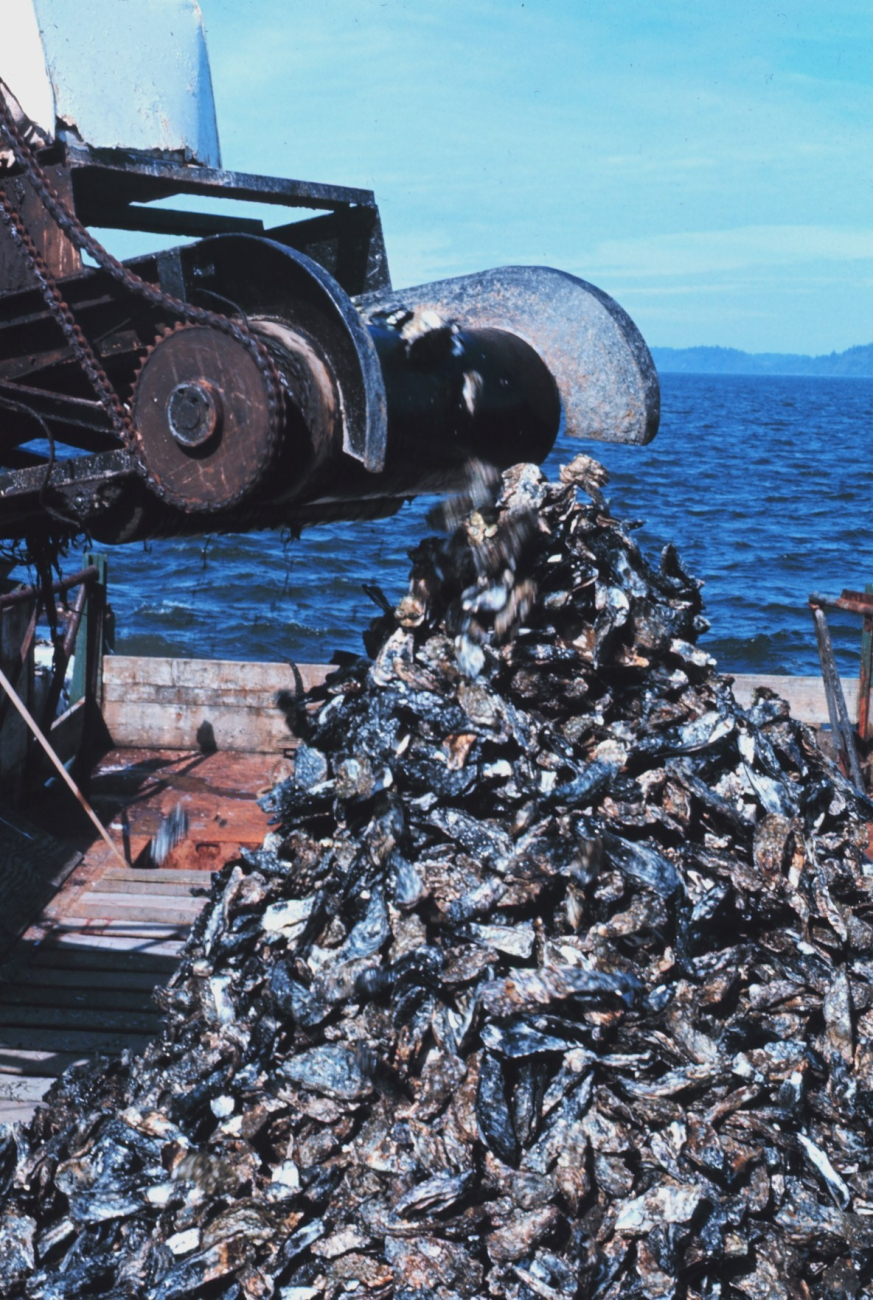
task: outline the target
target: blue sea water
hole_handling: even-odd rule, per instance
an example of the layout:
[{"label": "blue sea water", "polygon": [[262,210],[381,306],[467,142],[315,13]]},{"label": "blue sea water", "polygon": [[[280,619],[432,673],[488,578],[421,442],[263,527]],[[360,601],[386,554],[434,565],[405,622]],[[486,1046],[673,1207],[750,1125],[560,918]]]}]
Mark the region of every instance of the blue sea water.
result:
[{"label": "blue sea water", "polygon": [[[553,473],[580,449],[599,458],[612,474],[608,493],[614,516],[643,522],[637,537],[654,560],[663,544],[673,540],[692,572],[705,581],[704,596],[711,629],[701,640],[723,671],[810,674],[820,671],[806,598],[813,591],[832,594],[873,581],[871,530],[873,471],[868,453],[873,412],[873,380],[669,374],[662,375],[662,422],[657,438],[647,449],[559,440],[545,468]],[[378,583],[393,602],[405,591],[409,548],[428,531],[425,516],[433,501],[420,498],[391,519],[310,529],[297,542],[273,533],[172,540],[109,550],[110,600],[116,612],[118,652],[227,659],[328,661],[336,649],[361,651],[361,632],[376,611],[361,586]],[[857,671],[861,621],[850,616],[833,616],[832,627],[840,669],[845,675]]]}]

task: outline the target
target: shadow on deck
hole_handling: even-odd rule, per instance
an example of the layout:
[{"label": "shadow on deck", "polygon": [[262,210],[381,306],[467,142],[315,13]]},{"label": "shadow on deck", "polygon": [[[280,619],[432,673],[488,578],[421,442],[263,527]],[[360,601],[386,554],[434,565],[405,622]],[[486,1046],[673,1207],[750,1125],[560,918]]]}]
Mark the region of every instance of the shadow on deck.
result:
[{"label": "shadow on deck", "polygon": [[[63,789],[28,812],[33,821],[0,810],[0,1123],[28,1119],[56,1077],[72,1064],[128,1050],[138,1054],[161,1029],[161,1018],[153,993],[173,974],[192,926],[206,902],[214,872],[238,854],[240,848],[259,846],[269,826],[257,802],[257,795],[283,775],[282,760],[270,755],[113,750],[104,757],[92,776],[89,793],[94,808],[131,865],[123,868],[102,841],[90,842],[90,824]],[[180,801],[188,814],[190,833],[160,869],[135,865],[166,814]]]}]

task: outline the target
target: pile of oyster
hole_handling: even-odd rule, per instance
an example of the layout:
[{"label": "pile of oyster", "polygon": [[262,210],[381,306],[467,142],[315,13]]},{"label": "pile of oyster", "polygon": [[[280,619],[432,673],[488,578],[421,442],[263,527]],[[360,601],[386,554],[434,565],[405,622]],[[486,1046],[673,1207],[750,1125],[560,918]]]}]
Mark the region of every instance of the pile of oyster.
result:
[{"label": "pile of oyster", "polygon": [[315,698],[284,701],[304,735],[293,777],[269,796],[276,826],[262,847],[221,872],[181,967],[163,996],[167,1028],[143,1056],[64,1078],[27,1133],[8,1129],[0,1142],[0,1292],[4,1297],[277,1300],[629,1297],[794,1298],[870,1294],[873,1260],[873,870],[865,855],[869,808],[772,695],[745,712],[699,648],[701,594],[670,546],[653,569],[602,500],[603,470],[579,456],[552,486],[530,465],[505,474],[496,502],[481,493],[451,535],[417,546],[408,594],[370,632],[371,660],[344,665]]}]

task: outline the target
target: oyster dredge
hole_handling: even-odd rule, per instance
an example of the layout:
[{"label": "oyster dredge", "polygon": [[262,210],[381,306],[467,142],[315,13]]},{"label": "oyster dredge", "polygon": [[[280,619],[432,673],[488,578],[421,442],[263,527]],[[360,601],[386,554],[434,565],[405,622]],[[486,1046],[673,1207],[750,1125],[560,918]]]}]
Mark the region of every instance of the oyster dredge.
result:
[{"label": "oyster dredge", "polygon": [[[102,665],[105,576],[99,560],[55,583],[58,550],[82,533],[104,543],[130,542],[168,533],[239,530],[389,514],[416,492],[459,489],[472,461],[500,468],[547,455],[562,420],[573,436],[646,443],[658,429],[658,383],[649,352],[630,319],[606,294],[559,270],[515,266],[396,292],[391,285],[377,204],[368,190],[222,171],[200,10],[188,0],[150,0],[134,8],[98,0],[84,25],[62,0],[15,0],[4,12],[0,123],[0,538],[11,559],[27,557],[39,574],[38,591],[0,593],[3,632],[0,656],[0,764],[5,800],[14,805],[49,761],[105,839],[115,873],[98,893],[118,892],[111,919],[167,924],[170,949],[191,918],[192,899],[142,896],[142,879],[127,870],[163,814],[144,798],[140,763],[116,756],[103,764],[134,776],[99,777],[94,798],[108,800],[108,818],[137,791],[122,853],[82,793],[103,725],[100,704],[118,744],[278,753],[288,741],[280,720],[251,722],[293,678],[238,667],[159,665]],[[214,791],[269,784],[274,761],[209,756],[194,776],[167,758],[153,794],[198,782],[200,849],[189,864],[193,871],[264,835],[264,818],[236,800],[234,824],[216,836]],[[48,1051],[66,1030],[60,1062],[79,1049],[100,997],[81,993],[88,1004],[40,1038],[35,1010],[17,1034],[15,1051]],[[114,998],[104,1008],[95,1045],[111,1049],[156,1027],[147,995],[145,1006]],[[185,236],[185,245],[121,264],[94,239],[90,227]],[[20,862],[6,880],[23,907],[47,888]],[[52,641],[51,673],[33,673],[33,641],[39,625]],[[223,705],[207,719],[208,735],[187,728],[191,703],[207,698]],[[276,208],[275,226],[238,214],[245,199]],[[42,875],[55,882],[73,859],[48,849]],[[66,670],[74,657],[73,706],[57,719]],[[10,854],[35,845],[9,815]],[[14,1094],[22,1106],[45,1086],[36,1082]],[[193,197],[203,201],[197,212],[166,205]],[[78,786],[62,765],[77,754]],[[94,930],[88,907],[72,915]],[[13,934],[21,919],[13,908],[6,927]],[[112,711],[113,690],[129,707]]]},{"label": "oyster dredge", "polygon": [[[27,555],[40,580],[0,593],[0,1298],[182,1300],[653,1298],[740,1300],[870,1295],[873,1284],[873,883],[866,797],[837,677],[792,686],[793,714],[767,681],[730,682],[695,642],[705,626],[699,587],[671,545],[651,563],[604,500],[605,471],[582,453],[550,484],[537,468],[563,423],[573,436],[646,443],[658,429],[658,377],[634,324],[606,294],[558,270],[512,267],[403,291],[391,289],[376,205],[370,192],[222,172],[199,10],[183,0],[89,5],[87,31],[61,0],[16,0],[5,17],[0,108],[0,533],[11,559]],[[55,579],[59,551],[83,533],[107,544],[161,535],[387,515],[411,494],[443,490],[442,531],[413,550],[408,593],[365,633],[366,656],[341,668],[132,659],[109,654],[103,558]],[[89,226],[180,235],[195,242],[120,264],[90,235]],[[222,209],[223,200],[247,199],[319,213],[270,228]],[[64,839],[48,797],[27,801],[53,771],[89,833]],[[829,716],[850,777],[826,758],[806,724]],[[209,198],[209,212],[156,206],[178,194]],[[823,598],[815,598],[823,663],[829,663]],[[35,662],[39,629],[49,631],[51,665]],[[136,76],[100,78],[133,56]],[[858,705],[866,734],[868,671]]]},{"label": "oyster dredge", "polygon": [[[7,1117],[41,1097],[50,1075],[81,1051],[140,1046],[157,1024],[148,993],[161,966],[171,963],[199,905],[190,895],[240,843],[259,843],[267,824],[249,797],[217,810],[221,797],[269,785],[288,736],[272,698],[295,678],[253,666],[108,661],[103,672],[105,569],[99,557],[55,582],[59,551],[81,534],[108,544],[161,536],[392,514],[412,494],[463,488],[470,464],[500,468],[546,456],[562,423],[573,436],[645,443],[657,430],[660,392],[650,354],[631,320],[609,296],[568,274],[547,268],[511,267],[400,291],[392,289],[376,200],[368,190],[222,171],[200,10],[189,0],[150,0],[133,8],[98,0],[84,25],[62,0],[15,0],[4,12],[0,128],[0,543],[11,561],[26,557],[39,575],[36,589],[0,591],[0,770],[5,804],[5,936],[8,942],[76,859],[19,822],[11,810],[52,771],[79,801],[109,854],[95,897],[80,899],[71,885],[56,905],[53,933],[81,943],[102,919],[106,946],[138,947],[151,936],[150,966],[140,952],[126,988],[107,995],[82,971],[70,1016],[59,1013],[49,986],[15,1012],[8,1068],[35,1070],[32,1082],[7,1086]],[[188,802],[187,879],[149,886],[131,866],[173,806],[167,788]],[[90,227],[184,236],[186,244],[121,264],[93,238]],[[246,199],[277,209],[275,226],[238,214]],[[89,782],[108,725],[116,746],[138,748],[134,756],[113,751]],[[50,640],[51,665],[34,670],[34,640],[41,630]],[[58,716],[73,661],[72,705]],[[196,772],[177,758],[180,749],[195,749]],[[28,960],[28,987],[38,979]]]}]

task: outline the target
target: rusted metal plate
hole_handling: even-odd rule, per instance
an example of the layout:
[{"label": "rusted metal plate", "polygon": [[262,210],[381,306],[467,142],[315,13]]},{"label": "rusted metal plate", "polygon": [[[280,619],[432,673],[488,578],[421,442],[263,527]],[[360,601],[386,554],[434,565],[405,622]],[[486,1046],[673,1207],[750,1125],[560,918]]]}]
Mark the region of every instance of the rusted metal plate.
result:
[{"label": "rusted metal plate", "polygon": [[[180,871],[177,880],[200,884],[244,847],[259,846],[268,829],[268,817],[257,804],[257,797],[290,771],[290,762],[275,754],[224,752],[205,754],[195,752],[127,749],[107,753],[91,780],[92,801],[113,834],[129,845],[129,859],[135,862],[164,819],[180,802],[188,817],[189,834],[172,852],[163,867]],[[125,879],[117,865],[101,857],[101,874],[110,867],[112,880]],[[138,871],[153,880],[155,873]]]},{"label": "rusted metal plate", "polygon": [[[61,280],[82,270],[81,256],[75,246],[51,218],[27,178],[21,175],[4,179],[3,186],[10,200],[26,226],[36,246],[54,277]],[[33,276],[6,225],[0,226],[0,292],[12,292],[33,287]],[[63,164],[49,164],[45,169],[54,188],[65,202],[72,203],[72,185],[69,167]]]}]

